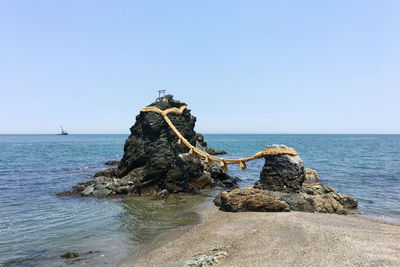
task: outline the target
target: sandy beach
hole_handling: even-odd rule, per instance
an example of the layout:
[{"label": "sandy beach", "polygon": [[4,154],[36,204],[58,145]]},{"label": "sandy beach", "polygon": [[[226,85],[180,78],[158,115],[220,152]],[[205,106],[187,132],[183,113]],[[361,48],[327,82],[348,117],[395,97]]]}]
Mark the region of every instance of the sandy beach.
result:
[{"label": "sandy beach", "polygon": [[[203,219],[199,225],[162,237],[158,240],[156,245],[135,262],[133,266],[182,266],[188,261],[200,255],[212,256],[218,253],[226,255],[218,258],[218,266],[400,266],[400,225],[374,221],[353,215],[343,215],[297,212],[281,212],[277,213],[259,212],[244,212],[234,213],[219,211],[217,207],[209,206],[202,211]],[[214,251],[210,250],[214,247]]]}]

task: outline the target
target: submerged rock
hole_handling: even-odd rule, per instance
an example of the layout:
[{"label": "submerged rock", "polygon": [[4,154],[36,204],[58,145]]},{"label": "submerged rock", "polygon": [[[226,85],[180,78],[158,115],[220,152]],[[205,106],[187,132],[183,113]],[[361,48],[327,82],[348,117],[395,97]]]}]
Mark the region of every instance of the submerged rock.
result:
[{"label": "submerged rock", "polygon": [[88,186],[82,191],[82,195],[87,196],[93,193],[94,189],[94,187],[90,185]]},{"label": "submerged rock", "polygon": [[67,253],[66,253],[60,256],[60,257],[68,259],[75,258],[79,256],[80,255],[76,252],[69,252]]},{"label": "submerged rock", "polygon": [[117,165],[121,162],[117,160],[113,160],[105,162],[105,165]]},{"label": "submerged rock", "polygon": [[118,168],[111,168],[97,172],[94,176],[95,177],[101,177],[99,176],[107,177],[111,177],[118,176],[119,172]]},{"label": "submerged rock", "polygon": [[[284,154],[280,155],[265,155],[265,163],[263,168],[260,174],[260,179],[256,183],[256,188],[275,191],[290,192],[296,192],[300,189],[305,178],[304,165],[303,160],[299,156],[295,156]],[[287,146],[283,145],[273,145],[266,148],[287,148]]]}]

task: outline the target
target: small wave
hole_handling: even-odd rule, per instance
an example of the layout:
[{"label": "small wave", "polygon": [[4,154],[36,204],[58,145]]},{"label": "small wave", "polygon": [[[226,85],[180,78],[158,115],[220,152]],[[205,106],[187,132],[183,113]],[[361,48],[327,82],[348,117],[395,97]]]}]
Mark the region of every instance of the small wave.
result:
[{"label": "small wave", "polygon": [[92,171],[98,169],[98,167],[92,167],[84,166],[86,167],[78,168],[63,168],[62,170],[65,172],[77,172],[86,171],[84,172]]},{"label": "small wave", "polygon": [[367,214],[362,214],[361,217],[364,217],[373,220],[390,223],[395,224],[396,224],[400,225],[400,217],[397,217],[385,215],[369,214],[369,213]]}]

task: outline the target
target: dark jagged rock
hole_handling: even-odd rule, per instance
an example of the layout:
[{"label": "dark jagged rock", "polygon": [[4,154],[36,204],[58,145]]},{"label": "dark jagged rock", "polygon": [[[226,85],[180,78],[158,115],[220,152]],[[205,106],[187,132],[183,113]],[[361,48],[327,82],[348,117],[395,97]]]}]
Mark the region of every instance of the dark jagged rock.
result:
[{"label": "dark jagged rock", "polygon": [[236,177],[232,177],[225,172],[221,167],[217,166],[207,166],[205,170],[205,173],[209,175],[212,179],[213,178],[217,186],[224,187],[234,188],[236,187],[238,182],[238,178]]},{"label": "dark jagged rock", "polygon": [[[212,170],[202,162],[200,158],[190,156],[188,147],[181,148],[177,143],[178,138],[161,116],[154,112],[141,112],[136,117],[136,122],[130,129],[131,133],[124,145],[124,155],[117,168],[112,168],[100,171],[94,175],[94,180],[85,183],[81,183],[78,187],[74,187],[72,191],[59,194],[63,195],[72,195],[78,192],[84,196],[110,197],[130,194],[135,195],[155,195],[165,189],[170,193],[181,192],[195,192],[202,189],[216,186],[231,187],[236,186],[237,180],[231,177],[218,167]],[[204,151],[209,150],[203,136],[194,131],[196,119],[191,113],[189,109],[185,109],[181,115],[170,113],[168,117],[178,130],[191,144]],[[170,108],[179,108],[187,104],[173,99],[172,95],[168,95],[163,99],[158,100],[150,105],[163,110]],[[118,163],[116,161],[109,161],[109,165]]]},{"label": "dark jagged rock", "polygon": [[[300,189],[305,178],[304,165],[303,160],[298,156],[293,156],[284,154],[282,155],[265,155],[265,163],[263,168],[260,174],[260,178],[258,182],[256,182],[256,188],[274,191],[291,192],[296,192]],[[283,145],[273,145],[266,148],[287,148],[287,146]]]},{"label": "dark jagged rock", "polygon": [[[141,112],[136,118],[136,123],[131,128],[131,134],[125,143],[124,151],[125,153],[119,166],[119,176],[122,177],[129,174],[129,172],[139,167],[144,167],[143,174],[143,181],[147,182],[157,180],[164,180],[159,177],[166,177],[167,183],[172,180],[176,180],[178,174],[185,176],[191,175],[197,176],[202,170],[200,161],[193,163],[189,157],[183,159],[180,155],[188,152],[188,148],[181,148],[176,144],[178,140],[175,134],[160,115],[154,112]],[[196,134],[194,129],[196,118],[190,114],[190,110],[185,109],[182,115],[170,114],[169,117],[172,122],[181,133],[192,145],[196,145]],[[170,95],[165,97],[166,101],[156,101],[149,106],[154,106],[162,110],[174,107],[179,108],[186,104],[175,100]],[[191,167],[189,170],[187,166]]]},{"label": "dark jagged rock", "polygon": [[74,260],[69,263],[72,263],[83,259],[81,258],[77,258],[81,256],[86,256],[93,253],[93,251],[88,251],[90,252],[69,252],[62,255],[59,257],[70,260],[72,259]]}]

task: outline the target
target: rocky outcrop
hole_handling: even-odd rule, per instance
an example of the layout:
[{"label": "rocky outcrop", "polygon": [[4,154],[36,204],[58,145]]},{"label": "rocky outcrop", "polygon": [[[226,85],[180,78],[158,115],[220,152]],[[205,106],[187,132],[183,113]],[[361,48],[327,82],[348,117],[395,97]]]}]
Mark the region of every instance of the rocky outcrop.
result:
[{"label": "rocky outcrop", "polygon": [[215,198],[214,203],[219,206],[221,210],[234,212],[243,211],[264,211],[271,212],[286,211],[290,211],[290,207],[286,202],[270,196],[267,193],[268,191],[251,188],[247,187],[242,189],[235,189],[230,192],[222,192]]},{"label": "rocky outcrop", "polygon": [[318,173],[317,171],[309,168],[305,168],[305,176],[304,183],[310,184],[314,183],[318,183],[319,182],[319,178]]},{"label": "rocky outcrop", "polygon": [[207,151],[208,154],[213,155],[220,155],[227,154],[227,152],[223,150],[216,150],[213,148],[208,148]]},{"label": "rocky outcrop", "polygon": [[[215,204],[225,211],[283,211],[292,210],[297,211],[326,213],[347,214],[354,211],[357,207],[358,201],[350,196],[342,195],[330,187],[318,183],[319,179],[317,171],[308,168],[304,169],[304,164],[300,157],[282,154],[280,155],[271,155],[265,156],[265,163],[263,169],[260,174],[260,178],[255,184],[253,188],[236,189],[230,192],[224,192],[219,194],[214,200]],[[273,145],[272,148],[287,148],[283,145]]]},{"label": "rocky outcrop", "polygon": [[214,203],[224,211],[288,211],[292,210],[296,211],[343,214],[347,214],[353,211],[357,208],[357,200],[349,196],[341,195],[336,191],[330,187],[319,184],[308,185],[306,183],[299,193],[289,193],[256,189],[249,187],[241,189],[236,189],[230,192],[222,192],[214,199]]},{"label": "rocky outcrop", "polygon": [[[304,165],[303,160],[299,156],[295,156],[284,154],[280,155],[265,155],[265,163],[263,168],[260,174],[260,179],[256,183],[255,187],[261,189],[276,191],[289,192],[296,192],[300,189],[305,178]],[[271,145],[266,148],[287,148],[287,146],[283,145]]]},{"label": "rocky outcrop", "polygon": [[[79,193],[84,196],[97,196],[104,197],[130,194],[137,195],[155,195],[165,189],[170,193],[179,192],[195,192],[202,189],[217,186],[231,187],[236,185],[237,180],[229,176],[218,166],[210,167],[205,165],[200,158],[190,156],[187,147],[182,148],[177,144],[178,138],[161,116],[154,112],[140,112],[135,123],[130,129],[131,133],[124,145],[124,155],[117,167],[104,170],[94,174],[95,179],[86,183],[82,183],[73,188],[73,193]],[[171,113],[167,116],[183,136],[193,145],[205,151],[209,150],[203,136],[194,131],[196,119],[191,113],[189,109],[185,109],[181,115]],[[173,99],[172,95],[167,95],[164,99],[159,99],[150,105],[163,110],[170,108],[179,108],[187,104]],[[111,165],[118,162],[115,161],[105,163]]]},{"label": "rocky outcrop", "polygon": [[358,202],[357,200],[349,196],[341,195],[331,187],[320,184],[304,184],[299,193],[288,193],[273,191],[266,191],[267,195],[286,202],[290,207],[291,210],[299,211],[327,213],[346,214],[353,211],[357,208]]}]

